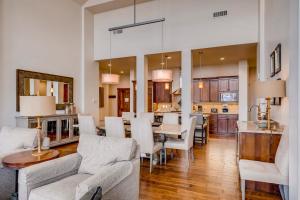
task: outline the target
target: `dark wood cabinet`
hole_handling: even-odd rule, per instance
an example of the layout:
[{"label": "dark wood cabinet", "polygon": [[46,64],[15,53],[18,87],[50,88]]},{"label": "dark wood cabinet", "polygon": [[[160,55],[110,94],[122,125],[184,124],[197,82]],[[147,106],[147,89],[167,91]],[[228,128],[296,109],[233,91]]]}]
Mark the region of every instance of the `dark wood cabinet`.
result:
[{"label": "dark wood cabinet", "polygon": [[218,115],[218,134],[227,134],[228,130],[228,119],[226,115]]},{"label": "dark wood cabinet", "polygon": [[[153,93],[153,82],[150,80],[148,80],[148,112],[152,112],[153,108],[152,110],[152,105],[153,101],[152,103]],[[134,90],[133,99],[134,109],[133,109],[136,114],[137,110],[137,90],[136,81],[133,81],[133,86]]]},{"label": "dark wood cabinet", "polygon": [[[170,82],[154,82],[153,85],[153,102],[156,103],[172,103],[172,93],[171,95],[172,83]],[[168,87],[165,86],[168,84]]]},{"label": "dark wood cabinet", "polygon": [[233,78],[229,79],[229,90],[232,92],[238,91],[239,89],[239,82],[238,78]]},{"label": "dark wood cabinet", "polygon": [[234,114],[219,114],[218,117],[218,134],[235,134],[237,131],[236,124],[238,119],[238,115]]},{"label": "dark wood cabinet", "polygon": [[227,132],[230,134],[234,134],[237,133],[237,127],[238,115],[231,115],[229,116],[228,117],[228,128]]},{"label": "dark wood cabinet", "polygon": [[193,80],[193,103],[200,103],[201,101],[201,96],[200,98],[201,92],[201,91],[198,86],[199,84],[199,80]]},{"label": "dark wood cabinet", "polygon": [[237,77],[233,77],[231,78],[220,78],[219,81],[219,92],[234,92],[238,91],[239,87],[239,82]]},{"label": "dark wood cabinet", "polygon": [[209,96],[210,102],[219,102],[219,83],[218,79],[210,79],[209,82]]},{"label": "dark wood cabinet", "polygon": [[225,92],[229,90],[229,80],[227,79],[219,79],[219,92]]},{"label": "dark wood cabinet", "polygon": [[207,79],[202,79],[203,87],[204,88],[200,89],[200,101],[203,102],[209,102],[210,100],[210,81]]},{"label": "dark wood cabinet", "polygon": [[217,134],[218,130],[218,114],[211,114],[209,120],[209,130],[210,134]]}]

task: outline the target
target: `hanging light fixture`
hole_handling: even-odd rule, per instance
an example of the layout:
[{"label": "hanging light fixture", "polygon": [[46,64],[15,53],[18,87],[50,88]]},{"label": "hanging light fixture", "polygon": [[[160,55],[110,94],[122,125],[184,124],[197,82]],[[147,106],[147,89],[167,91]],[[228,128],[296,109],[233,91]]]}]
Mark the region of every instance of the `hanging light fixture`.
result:
[{"label": "hanging light fixture", "polygon": [[[201,50],[199,53],[199,72],[202,64],[202,58],[201,58],[203,53]],[[202,80],[200,80],[198,84],[198,88],[201,89],[203,89],[204,85]]]},{"label": "hanging light fixture", "polygon": [[161,31],[162,29],[161,42],[161,69],[153,70],[152,73],[152,81],[155,82],[171,82],[172,80],[172,70],[167,70],[167,64],[165,69],[164,67],[165,63],[167,63],[167,58],[165,62],[164,57],[164,52],[163,54],[164,48],[164,22],[160,23],[162,24]]},{"label": "hanging light fixture", "polygon": [[117,74],[113,74],[111,73],[112,61],[112,55],[111,51],[112,47],[111,46],[112,46],[111,41],[111,33],[110,31],[110,60],[108,65],[109,69],[109,73],[103,73],[102,76],[102,84],[119,84],[119,82],[120,76]]}]

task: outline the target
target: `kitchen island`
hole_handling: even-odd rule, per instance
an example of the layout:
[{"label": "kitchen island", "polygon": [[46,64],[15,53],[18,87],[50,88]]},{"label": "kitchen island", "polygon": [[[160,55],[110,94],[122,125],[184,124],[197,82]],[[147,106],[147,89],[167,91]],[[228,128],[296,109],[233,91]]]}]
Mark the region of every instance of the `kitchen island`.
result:
[{"label": "kitchen island", "polygon": [[[282,126],[277,129],[272,131],[258,128],[254,121],[238,121],[237,124],[238,128],[237,143],[237,160],[243,159],[260,161],[265,162],[274,163],[275,159],[276,152],[280,141],[281,136],[283,132],[283,128]],[[279,185],[250,181],[246,181],[246,189],[253,191],[262,191],[272,193],[279,193],[278,186]]]}]

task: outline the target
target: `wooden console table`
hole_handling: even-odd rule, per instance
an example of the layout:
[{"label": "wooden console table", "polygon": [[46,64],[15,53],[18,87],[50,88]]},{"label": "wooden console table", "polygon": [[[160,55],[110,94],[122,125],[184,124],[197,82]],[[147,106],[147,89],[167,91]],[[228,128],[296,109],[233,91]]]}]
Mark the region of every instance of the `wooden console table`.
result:
[{"label": "wooden console table", "polygon": [[[78,118],[77,114],[69,114],[71,115],[63,114],[58,114],[54,115],[42,117],[41,116],[42,130],[43,136],[51,138],[50,139],[50,147],[52,147],[78,141],[79,139],[79,128],[75,126],[72,125],[77,124],[78,124]],[[37,125],[37,121],[35,117],[16,117],[17,126],[19,127],[30,128],[35,128]]]}]

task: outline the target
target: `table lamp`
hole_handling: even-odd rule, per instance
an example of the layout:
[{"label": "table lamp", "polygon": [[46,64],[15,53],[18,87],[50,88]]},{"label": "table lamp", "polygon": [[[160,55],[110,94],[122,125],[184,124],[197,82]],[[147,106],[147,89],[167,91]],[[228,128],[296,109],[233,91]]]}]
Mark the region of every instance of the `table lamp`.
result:
[{"label": "table lamp", "polygon": [[271,130],[271,106],[271,98],[278,97],[285,97],[286,95],[286,90],[285,81],[281,80],[269,80],[265,81],[257,81],[255,84],[255,91],[257,98],[265,98],[267,102],[266,114],[267,116],[267,129],[270,130]]},{"label": "table lamp", "polygon": [[43,155],[43,153],[41,150],[41,122],[40,117],[45,116],[52,115],[56,113],[56,109],[55,98],[54,96],[21,96],[20,99],[20,116],[35,117],[37,118],[37,126],[38,132],[37,139],[38,145],[37,152],[35,152],[31,155],[38,156]]}]

